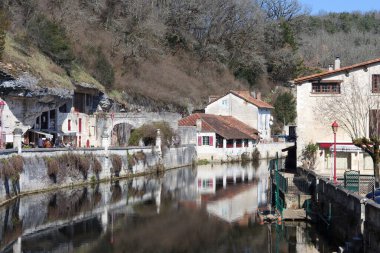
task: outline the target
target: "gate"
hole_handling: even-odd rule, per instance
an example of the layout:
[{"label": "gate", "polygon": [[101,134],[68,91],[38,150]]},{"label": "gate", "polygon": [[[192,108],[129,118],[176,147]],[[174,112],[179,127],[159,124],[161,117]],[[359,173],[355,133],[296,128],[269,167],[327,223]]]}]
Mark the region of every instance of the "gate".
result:
[{"label": "gate", "polygon": [[345,188],[350,191],[355,192],[359,192],[360,180],[360,172],[356,171],[346,171],[344,174],[344,188]]}]

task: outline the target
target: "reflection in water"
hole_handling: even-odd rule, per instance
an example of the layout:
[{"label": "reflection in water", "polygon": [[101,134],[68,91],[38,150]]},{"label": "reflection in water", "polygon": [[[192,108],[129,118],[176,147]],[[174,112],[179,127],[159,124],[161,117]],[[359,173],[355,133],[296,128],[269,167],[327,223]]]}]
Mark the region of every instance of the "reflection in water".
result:
[{"label": "reflection in water", "polygon": [[262,225],[251,223],[247,226],[231,226],[253,213],[259,208],[268,206],[270,196],[267,163],[262,161],[254,166],[249,163],[242,166],[235,164],[212,165],[200,166],[196,169],[186,168],[170,171],[159,177],[144,177],[118,181],[108,184],[97,184],[79,189],[65,190],[22,198],[7,206],[0,209],[1,227],[0,235],[1,251],[8,252],[158,252],[255,252],[259,251],[272,252],[318,252],[314,244],[321,248],[327,247],[308,224],[280,225]]}]

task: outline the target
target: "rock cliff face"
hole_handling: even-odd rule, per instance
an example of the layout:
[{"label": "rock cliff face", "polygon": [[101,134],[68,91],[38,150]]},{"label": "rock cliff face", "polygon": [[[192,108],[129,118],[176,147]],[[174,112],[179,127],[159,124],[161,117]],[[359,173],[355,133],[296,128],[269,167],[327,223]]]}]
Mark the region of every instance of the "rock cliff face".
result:
[{"label": "rock cliff face", "polygon": [[5,101],[13,115],[5,115],[5,124],[11,127],[14,121],[22,122],[22,129],[25,131],[34,125],[35,120],[42,112],[58,108],[67,102],[71,101],[73,95],[73,91],[56,87],[50,88],[44,88],[37,85],[39,81],[37,78],[28,73],[24,73],[19,77],[0,83],[0,93],[1,99]]}]

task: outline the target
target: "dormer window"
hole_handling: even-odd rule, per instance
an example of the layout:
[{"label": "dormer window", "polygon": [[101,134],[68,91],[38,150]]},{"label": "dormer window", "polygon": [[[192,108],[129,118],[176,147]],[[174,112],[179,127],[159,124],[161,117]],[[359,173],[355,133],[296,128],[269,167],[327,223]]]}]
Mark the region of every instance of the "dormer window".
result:
[{"label": "dormer window", "polygon": [[340,94],[341,92],[340,86],[340,82],[320,82],[316,83],[312,83],[312,93],[317,94]]},{"label": "dormer window", "polygon": [[373,75],[372,76],[372,93],[380,93],[380,74],[375,74]]}]

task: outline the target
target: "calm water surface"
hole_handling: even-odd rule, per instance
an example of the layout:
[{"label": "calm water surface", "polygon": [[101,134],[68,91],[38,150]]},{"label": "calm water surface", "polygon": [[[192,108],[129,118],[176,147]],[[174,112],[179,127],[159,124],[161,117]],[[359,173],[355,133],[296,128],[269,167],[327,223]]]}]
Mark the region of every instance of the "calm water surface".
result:
[{"label": "calm water surface", "polygon": [[322,234],[317,232],[312,225],[304,223],[260,224],[249,218],[260,208],[268,207],[270,200],[270,187],[266,160],[255,166],[234,164],[230,165],[199,166],[197,169],[187,168],[169,171],[162,175],[145,177],[77,189],[65,190],[22,198],[5,207],[0,208],[0,252],[143,252],[317,252],[330,252],[338,250]]}]

